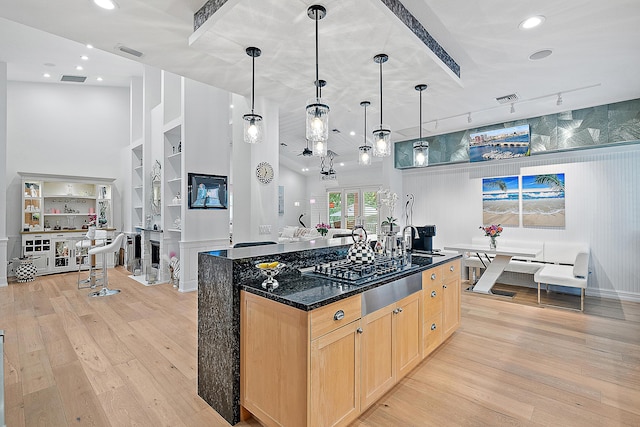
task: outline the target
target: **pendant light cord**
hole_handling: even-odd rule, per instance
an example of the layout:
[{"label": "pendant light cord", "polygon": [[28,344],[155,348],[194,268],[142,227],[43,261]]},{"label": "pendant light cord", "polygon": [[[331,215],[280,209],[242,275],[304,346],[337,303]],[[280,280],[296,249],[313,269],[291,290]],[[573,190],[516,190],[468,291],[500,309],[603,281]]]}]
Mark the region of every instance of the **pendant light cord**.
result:
[{"label": "pendant light cord", "polygon": [[366,148],[367,144],[366,134],[367,130],[367,116],[366,112],[367,106],[365,103],[364,108],[364,130],[363,134],[364,138],[364,145]]},{"label": "pendant light cord", "polygon": [[382,89],[383,85],[382,80],[383,79],[382,72],[382,66],[383,62],[381,59],[380,64],[380,124],[382,129],[383,119],[383,93]]},{"label": "pendant light cord", "polygon": [[316,78],[315,82],[316,88],[316,97],[318,100],[320,96],[319,93],[319,64],[318,66],[319,61],[318,46],[319,41],[318,36],[318,19],[319,11],[315,11],[315,44],[316,66]]},{"label": "pendant light cord", "polygon": [[422,143],[422,90],[420,90],[420,108],[419,106],[420,115],[419,120],[420,118],[419,127],[419,138]]},{"label": "pendant light cord", "polygon": [[253,115],[254,113],[254,101],[255,81],[255,56],[252,56],[252,100],[251,111]]}]

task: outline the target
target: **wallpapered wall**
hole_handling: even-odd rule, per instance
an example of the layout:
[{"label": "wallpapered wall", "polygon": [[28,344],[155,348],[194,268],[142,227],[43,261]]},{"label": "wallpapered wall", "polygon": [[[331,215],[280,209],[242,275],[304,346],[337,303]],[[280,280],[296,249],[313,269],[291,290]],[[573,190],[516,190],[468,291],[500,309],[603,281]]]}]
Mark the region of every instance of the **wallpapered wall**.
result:
[{"label": "wallpapered wall", "polygon": [[[603,145],[636,140],[640,140],[640,99],[628,101],[570,111],[510,122],[469,129],[462,131],[425,138],[429,143],[429,165],[443,164],[469,161],[468,143],[470,133],[525,124],[530,124],[531,144],[531,155],[545,152]],[[412,144],[416,139],[395,143],[395,167],[400,169],[413,168]]]}]

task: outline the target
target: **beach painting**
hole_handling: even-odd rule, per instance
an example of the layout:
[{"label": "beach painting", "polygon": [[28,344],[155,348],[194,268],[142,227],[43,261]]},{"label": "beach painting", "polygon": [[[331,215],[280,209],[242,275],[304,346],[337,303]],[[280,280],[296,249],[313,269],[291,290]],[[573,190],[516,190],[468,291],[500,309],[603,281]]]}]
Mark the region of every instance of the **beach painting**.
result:
[{"label": "beach painting", "polygon": [[528,156],[530,152],[530,134],[529,125],[521,125],[513,127],[473,133],[470,134],[469,149],[469,154],[470,162],[475,162]]},{"label": "beach painting", "polygon": [[524,227],[557,227],[561,228],[565,227],[565,177],[563,173],[561,174],[552,174],[532,175],[522,176],[522,214]]},{"label": "beach painting", "polygon": [[519,204],[519,176],[507,176],[509,177],[483,178],[482,183],[483,217],[483,224],[487,225],[494,224],[499,224],[503,226],[519,226],[519,215],[520,211]]}]

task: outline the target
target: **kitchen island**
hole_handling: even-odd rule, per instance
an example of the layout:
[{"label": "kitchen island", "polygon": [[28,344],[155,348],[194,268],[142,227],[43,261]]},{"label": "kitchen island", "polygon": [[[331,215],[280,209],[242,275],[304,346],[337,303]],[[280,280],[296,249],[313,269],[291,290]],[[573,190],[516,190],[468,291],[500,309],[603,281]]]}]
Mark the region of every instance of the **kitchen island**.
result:
[{"label": "kitchen island", "polygon": [[[455,276],[458,285],[454,300],[454,331],[459,321],[459,256],[415,257],[410,267],[355,285],[332,279],[300,274],[299,270],[325,262],[344,259],[352,239],[319,240],[283,245],[272,245],[199,253],[198,320],[198,394],[233,425],[240,420],[241,404],[266,425],[323,425],[343,424],[356,417],[374,396],[376,401],[384,392],[376,392],[362,405],[360,401],[360,334],[369,327],[362,322],[378,316],[390,326],[392,317],[399,318],[403,316],[386,316],[385,307],[364,316],[361,309],[362,295],[371,290],[397,288],[392,284],[409,281],[420,291],[407,296],[412,303],[403,309],[414,317],[410,328],[414,336],[409,346],[417,356],[412,357],[409,367],[413,367],[445,338],[445,328],[437,328],[433,322],[433,334],[423,333],[423,323],[436,315],[435,311],[423,312],[426,271],[430,280],[443,287],[445,267],[451,268],[450,276]],[[326,339],[337,330],[347,338],[343,343],[354,352],[351,371],[357,378],[357,387],[348,375],[336,372],[323,360],[324,368],[314,370],[313,354],[320,355],[319,348],[314,353],[310,348]],[[328,412],[344,411],[326,404],[319,387],[315,399],[310,397],[314,390],[309,384],[322,381],[318,374],[349,380],[353,385],[349,414],[327,424],[334,416]],[[271,292],[262,288],[263,277],[254,264],[275,261],[286,263],[285,267],[277,278],[280,286]],[[442,319],[446,310],[439,307],[436,313]],[[392,384],[400,378],[394,367]],[[386,391],[391,383],[375,388]],[[321,406],[316,408],[308,406],[314,401]],[[367,339],[362,339],[362,347],[367,348]],[[321,348],[332,349],[332,345],[326,344]],[[327,381],[321,388],[331,387]],[[439,292],[436,299],[442,304]]]}]

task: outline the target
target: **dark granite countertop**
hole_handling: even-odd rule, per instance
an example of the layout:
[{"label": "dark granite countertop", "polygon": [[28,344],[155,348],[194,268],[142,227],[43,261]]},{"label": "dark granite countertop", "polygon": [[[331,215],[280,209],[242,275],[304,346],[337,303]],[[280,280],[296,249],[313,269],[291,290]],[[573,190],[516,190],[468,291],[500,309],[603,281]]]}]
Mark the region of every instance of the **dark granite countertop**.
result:
[{"label": "dark granite countertop", "polygon": [[428,257],[418,256],[413,256],[411,266],[402,270],[379,279],[376,279],[361,285],[354,285],[332,280],[328,278],[323,278],[302,274],[299,270],[285,268],[276,278],[279,284],[275,290],[269,291],[262,288],[262,282],[264,278],[249,280],[241,284],[241,289],[246,291],[305,311],[309,311],[396,280],[408,276],[413,275],[461,257],[460,254],[445,254],[441,256]]}]

